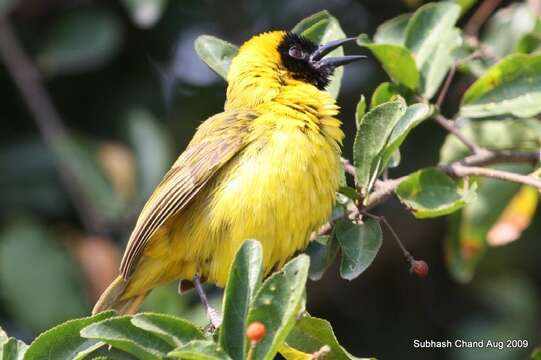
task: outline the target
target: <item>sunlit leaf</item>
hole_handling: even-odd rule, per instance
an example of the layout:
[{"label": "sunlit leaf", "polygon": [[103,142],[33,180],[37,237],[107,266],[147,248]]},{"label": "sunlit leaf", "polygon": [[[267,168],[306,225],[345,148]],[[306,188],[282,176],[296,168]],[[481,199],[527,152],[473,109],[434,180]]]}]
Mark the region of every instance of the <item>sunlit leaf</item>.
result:
[{"label": "sunlit leaf", "polygon": [[462,100],[460,112],[464,117],[484,117],[500,115],[513,115],[519,117],[528,117],[533,116],[541,112],[541,54],[512,54],[492,67],[466,91]]},{"label": "sunlit leaf", "polygon": [[138,328],[149,332],[159,337],[174,347],[177,347],[187,343],[193,340],[203,340],[205,335],[193,324],[183,319],[177,318],[171,315],[154,313],[141,313],[136,315],[131,319],[131,323]]},{"label": "sunlit leaf", "polygon": [[229,360],[231,359],[215,342],[207,340],[194,340],[172,351],[168,355],[168,357],[180,359],[191,360]]},{"label": "sunlit leaf", "polygon": [[427,168],[418,171],[410,175],[403,181],[400,184],[395,191],[402,203],[418,218],[426,218],[447,215],[458,210],[463,207],[475,197],[475,188],[465,189],[456,181],[437,169],[431,168]]},{"label": "sunlit leaf", "polygon": [[23,360],[27,349],[28,345],[21,341],[14,338],[9,338],[8,341],[3,344],[0,349],[0,353],[2,360]]},{"label": "sunlit leaf", "polygon": [[404,45],[406,28],[410,19],[413,14],[403,14],[385,22],[378,26],[375,33],[373,38],[375,43],[385,44],[389,44]]},{"label": "sunlit leaf", "polygon": [[116,17],[111,13],[99,10],[87,10],[81,11],[79,10],[67,13],[54,22],[47,33],[37,60],[40,67],[47,73],[52,75],[87,71],[104,65],[112,59],[115,54],[119,51],[122,39],[122,29]]},{"label": "sunlit leaf", "polygon": [[334,232],[340,246],[342,256],[340,268],[340,276],[345,279],[352,280],[356,278],[370,266],[380,249],[382,242],[382,232],[379,222],[372,219],[368,219],[362,224],[355,224],[349,221],[341,219],[336,223]]},{"label": "sunlit leaf", "polygon": [[200,58],[214,71],[224,79],[227,80],[227,74],[233,58],[238,53],[238,47],[228,42],[213,36],[207,35],[200,35],[195,41],[195,49]]},{"label": "sunlit leaf", "polygon": [[366,100],[364,96],[365,95],[361,95],[359,102],[357,104],[355,114],[355,119],[356,129],[358,129],[362,118],[366,112],[367,108]]}]

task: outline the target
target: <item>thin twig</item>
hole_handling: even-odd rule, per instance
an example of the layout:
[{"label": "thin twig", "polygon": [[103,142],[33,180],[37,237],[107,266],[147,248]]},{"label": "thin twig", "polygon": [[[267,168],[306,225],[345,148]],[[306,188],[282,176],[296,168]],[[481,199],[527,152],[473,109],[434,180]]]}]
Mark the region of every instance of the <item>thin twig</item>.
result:
[{"label": "thin twig", "polygon": [[454,122],[446,118],[442,114],[437,114],[432,117],[437,123],[456,137],[474,154],[479,154],[487,152],[475,143],[466,137],[462,133],[456,126]]},{"label": "thin twig", "polygon": [[477,37],[480,29],[485,22],[500,4],[503,0],[485,0],[478,8],[472,16],[467,23],[464,28],[464,32],[468,35],[473,37]]},{"label": "thin twig", "polygon": [[514,173],[495,169],[481,167],[467,166],[460,164],[451,164],[453,165],[441,166],[438,168],[450,175],[458,177],[477,176],[485,177],[503,180],[520,184],[527,185],[534,187],[541,191],[541,181],[531,176]]},{"label": "thin twig", "polygon": [[[7,69],[32,115],[47,145],[51,148],[55,148],[57,144],[64,141],[67,133],[60,116],[54,106],[50,97],[41,82],[40,74],[19,43],[11,25],[6,17],[0,16],[0,57]],[[102,226],[98,212],[91,207],[90,202],[76,178],[61,162],[57,161],[58,168],[65,187],[70,195],[84,225],[87,230],[97,231]]]},{"label": "thin twig", "polygon": [[350,175],[354,177],[356,176],[356,170],[355,168],[348,159],[342,158],[341,159],[343,166],[345,172]]},{"label": "thin twig", "polygon": [[437,99],[436,105],[438,109],[442,107],[441,106],[451,84],[455,74],[457,65],[454,61],[449,70],[449,72],[442,88]]}]

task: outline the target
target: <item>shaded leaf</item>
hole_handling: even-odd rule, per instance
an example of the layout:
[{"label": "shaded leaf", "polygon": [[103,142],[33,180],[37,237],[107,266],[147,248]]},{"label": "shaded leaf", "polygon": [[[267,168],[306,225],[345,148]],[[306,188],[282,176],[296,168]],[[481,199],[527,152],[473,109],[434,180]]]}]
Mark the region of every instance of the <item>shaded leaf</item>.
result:
[{"label": "shaded leaf", "polygon": [[327,269],[331,265],[338,253],[338,244],[333,234],[320,237],[317,240],[311,241],[305,252],[310,258],[309,278],[314,281],[320,280]]},{"label": "shaded leaf", "polygon": [[238,53],[238,47],[228,42],[213,36],[207,35],[200,35],[195,41],[195,49],[200,58],[214,71],[224,79],[227,80],[227,74],[233,58]]},{"label": "shaded leaf", "polygon": [[21,341],[14,338],[9,338],[8,341],[3,344],[0,349],[0,355],[2,360],[23,360],[27,349],[28,345]]},{"label": "shaded leaf", "polygon": [[413,14],[402,14],[385,22],[378,26],[375,33],[373,37],[375,43],[386,44],[404,45],[406,28],[410,19]]},{"label": "shaded leaf", "polygon": [[253,360],[263,359],[268,360],[273,359],[277,352],[279,347],[283,342],[294,325],[296,318],[301,310],[303,303],[305,287],[309,269],[309,258],[305,255],[299,255],[284,266],[282,270],[271,275],[258,290],[249,311],[247,323],[250,324],[256,321],[260,321],[266,326],[267,332],[265,336],[258,344],[253,353]]},{"label": "shaded leaf", "polygon": [[[324,10],[300,21],[292,30],[292,32],[300,34],[317,44],[324,44],[333,40],[341,39],[346,37],[337,19],[331,15],[328,11]],[[338,67],[330,78],[329,84],[325,89],[335,98],[337,97],[340,89],[341,81],[343,74],[343,67]],[[329,57],[345,55],[341,46],[328,54]]]},{"label": "shaded leaf", "polygon": [[25,359],[34,360],[38,360],[47,359],[51,360],[60,359],[81,359],[92,351],[98,346],[103,344],[97,340],[81,338],[80,334],[80,330],[91,324],[110,317],[114,315],[114,311],[105,312],[89,317],[71,320],[46,331],[37,337],[30,345],[25,354]]},{"label": "shaded leaf", "polygon": [[174,348],[160,337],[152,333],[134,326],[131,322],[131,316],[120,316],[100,321],[90,325],[81,330],[81,336],[85,338],[100,340],[116,348],[131,354],[139,358],[148,359],[160,359]]},{"label": "shaded leaf", "polygon": [[379,222],[373,219],[368,219],[362,224],[355,224],[347,220],[341,219],[336,223],[334,232],[340,246],[342,257],[340,267],[340,276],[345,279],[349,280],[353,280],[366,270],[373,261],[381,246],[382,242],[382,232]]},{"label": "shaded leaf", "polygon": [[[39,332],[68,319],[83,316],[87,311],[89,305],[87,301],[79,271],[71,256],[58,240],[53,237],[38,223],[30,219],[17,218],[0,233],[0,282],[6,307],[17,322]],[[58,306],[58,299],[62,299],[62,306]]]},{"label": "shaded leaf", "polygon": [[403,181],[399,185],[395,191],[402,203],[418,218],[427,218],[447,215],[458,210],[466,205],[466,203],[471,201],[475,195],[474,186],[470,189],[464,189],[454,180],[441,171],[434,168],[427,168],[418,171],[410,175]]},{"label": "shaded leaf", "polygon": [[[505,119],[503,120],[490,120],[469,122],[460,127],[461,133],[467,138],[482,147],[493,150],[521,150],[525,151],[532,150],[534,151],[541,148],[541,123],[534,119]],[[448,135],[443,145],[440,150],[440,163],[450,163],[463,158],[470,154],[469,150],[462,142],[452,135]]]},{"label": "shaded leaf", "polygon": [[131,323],[138,328],[151,333],[159,337],[173,347],[177,347],[187,343],[193,340],[203,340],[205,335],[193,324],[185,320],[167,314],[149,313],[140,313],[133,316]]},{"label": "shaded leaf", "polygon": [[122,39],[122,30],[115,16],[111,13],[99,10],[91,10],[85,9],[71,12],[61,17],[53,23],[45,37],[44,45],[38,55],[38,64],[47,74],[65,74],[86,71],[102,66],[111,60],[119,50]]},{"label": "shaded leaf", "polygon": [[382,65],[384,69],[391,79],[396,82],[403,85],[412,90],[417,88],[419,81],[419,73],[417,69],[415,60],[408,49],[396,44],[388,44],[372,43],[365,34],[361,34],[357,39],[357,43],[358,45],[369,49]]},{"label": "shaded leaf", "polygon": [[226,360],[231,359],[215,342],[207,340],[194,340],[172,351],[168,355],[168,357],[184,359],[189,360]]},{"label": "shaded leaf", "polygon": [[353,152],[353,158],[356,169],[356,183],[363,198],[367,195],[381,168],[380,155],[385,146],[392,131],[396,124],[406,111],[406,106],[404,101],[400,99],[396,101],[387,102],[376,107],[369,112],[363,117],[355,138]]},{"label": "shaded leaf", "polygon": [[[323,358],[327,360],[355,360],[360,358],[354,356],[347,352],[339,343],[333,331],[330,323],[325,320],[309,316],[306,316],[298,321],[286,340],[287,345],[294,350],[299,351],[305,354],[312,354],[318,351],[325,345],[329,347],[331,351]],[[282,352],[280,353],[288,360],[301,360],[296,356],[287,356]]]},{"label": "shaded leaf", "polygon": [[220,328],[219,337],[219,342],[222,348],[232,357],[236,359],[244,358],[245,352],[249,345],[245,333],[247,325],[246,319],[249,311],[249,306],[258,287],[260,286],[262,277],[262,248],[260,242],[253,240],[248,240],[243,243],[241,247],[237,252],[232,266],[229,275],[223,301],[223,323]]},{"label": "shaded leaf", "polygon": [[405,45],[413,53],[418,69],[422,69],[425,65],[431,61],[434,53],[441,41],[454,26],[460,14],[460,7],[454,3],[448,2],[439,2],[437,3],[430,3],[422,6],[415,12],[407,24],[405,38]]},{"label": "shaded leaf", "polygon": [[493,66],[467,90],[462,99],[460,113],[466,117],[484,117],[500,115],[511,115],[519,117],[528,117],[533,116],[541,112],[541,54],[513,54]]},{"label": "shaded leaf", "polygon": [[132,19],[136,24],[142,28],[149,28],[156,24],[159,20],[163,13],[167,4],[167,0],[123,0],[122,2],[127,9]]}]

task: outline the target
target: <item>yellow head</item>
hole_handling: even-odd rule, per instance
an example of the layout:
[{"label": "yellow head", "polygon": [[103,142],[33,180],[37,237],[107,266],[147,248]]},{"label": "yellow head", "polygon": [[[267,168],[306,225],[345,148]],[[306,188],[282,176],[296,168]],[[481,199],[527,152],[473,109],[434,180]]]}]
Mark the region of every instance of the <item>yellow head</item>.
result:
[{"label": "yellow head", "polygon": [[309,86],[316,90],[323,91],[328,84],[329,78],[336,67],[364,58],[364,56],[325,57],[328,53],[345,43],[354,40],[354,38],[342,39],[319,46],[307,39],[294,33],[282,31],[274,31],[260,34],[253,37],[242,45],[237,55],[233,60],[228,75],[228,107],[249,106],[271,101],[285,88],[293,86]]}]

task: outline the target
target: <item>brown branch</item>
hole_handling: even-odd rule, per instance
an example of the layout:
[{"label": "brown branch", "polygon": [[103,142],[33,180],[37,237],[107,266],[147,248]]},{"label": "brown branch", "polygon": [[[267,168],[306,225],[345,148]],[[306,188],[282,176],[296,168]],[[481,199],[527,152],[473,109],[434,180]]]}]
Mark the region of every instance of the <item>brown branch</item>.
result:
[{"label": "brown branch", "polygon": [[486,150],[480,147],[475,143],[466,137],[462,133],[455,125],[454,121],[450,120],[446,118],[441,114],[437,114],[433,116],[434,120],[441,126],[456,137],[474,154],[479,154],[486,153]]},{"label": "brown branch", "polygon": [[530,186],[534,187],[541,191],[541,181],[531,176],[514,173],[495,169],[473,166],[467,166],[460,164],[453,164],[447,165],[438,166],[441,170],[452,176],[460,177],[477,176],[493,178]]},{"label": "brown branch", "polygon": [[468,35],[476,38],[478,34],[481,27],[500,4],[503,0],[485,0],[478,8],[472,16],[467,23],[464,28],[464,32]]},{"label": "brown branch", "polygon": [[[60,116],[46,90],[42,84],[39,72],[26,54],[18,41],[11,25],[6,17],[0,16],[0,58],[5,65],[8,71],[33,117],[46,143],[50,148],[54,148],[67,137],[67,133]],[[87,229],[97,231],[100,227],[101,222],[97,212],[90,206],[90,202],[76,178],[61,162],[57,161],[58,168],[65,187],[70,195],[83,223]]]},{"label": "brown branch", "polygon": [[341,159],[345,173],[346,173],[354,177],[356,176],[356,169],[351,163],[348,159],[342,158]]}]

